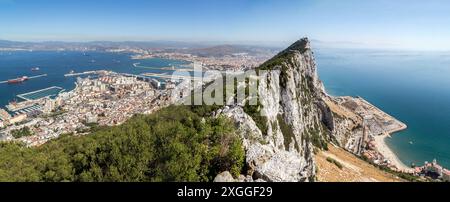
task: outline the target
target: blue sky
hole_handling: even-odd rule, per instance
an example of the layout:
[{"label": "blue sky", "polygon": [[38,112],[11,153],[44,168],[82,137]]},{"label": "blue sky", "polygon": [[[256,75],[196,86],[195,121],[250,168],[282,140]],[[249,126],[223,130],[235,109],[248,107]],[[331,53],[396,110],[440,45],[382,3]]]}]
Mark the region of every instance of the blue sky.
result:
[{"label": "blue sky", "polygon": [[444,0],[369,0],[365,1],[361,0],[88,0],[0,0],[0,39],[28,41],[43,41],[52,40],[75,41],[110,40],[116,41],[129,40],[160,40],[237,42],[281,44],[290,42],[304,36],[320,41],[331,46],[340,46],[378,48],[442,50],[450,50],[450,1]]}]

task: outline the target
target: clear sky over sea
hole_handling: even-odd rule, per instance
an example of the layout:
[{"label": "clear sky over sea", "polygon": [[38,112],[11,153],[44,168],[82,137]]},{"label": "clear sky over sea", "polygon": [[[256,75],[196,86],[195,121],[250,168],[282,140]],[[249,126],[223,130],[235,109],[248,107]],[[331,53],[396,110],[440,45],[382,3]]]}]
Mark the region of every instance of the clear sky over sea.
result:
[{"label": "clear sky over sea", "polygon": [[330,45],[384,48],[432,50],[450,50],[450,0],[372,0],[368,1],[354,0],[187,0],[29,0],[0,0],[0,39],[27,41],[45,41],[52,40],[75,41],[110,40],[118,41],[129,40],[165,40],[242,42],[287,43],[300,37],[306,36]]}]

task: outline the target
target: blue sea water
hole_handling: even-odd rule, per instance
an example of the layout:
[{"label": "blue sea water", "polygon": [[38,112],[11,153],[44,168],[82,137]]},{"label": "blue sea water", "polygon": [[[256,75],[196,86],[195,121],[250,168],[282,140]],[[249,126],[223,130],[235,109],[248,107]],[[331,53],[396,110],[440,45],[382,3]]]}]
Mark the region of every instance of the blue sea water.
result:
[{"label": "blue sea water", "polygon": [[[63,77],[72,70],[79,72],[104,69],[124,73],[138,74],[151,72],[152,73],[164,73],[173,71],[155,69],[137,68],[132,65],[138,63],[143,66],[156,68],[172,66],[179,67],[190,62],[155,58],[142,60],[132,60],[129,53],[88,52],[86,53],[74,51],[63,51],[59,52],[53,51],[20,51],[10,52],[0,51],[0,81],[26,76],[33,76],[43,74],[48,74],[48,76],[29,80],[20,84],[0,84],[0,107],[4,106],[14,99],[20,100],[15,96],[25,93],[54,86],[62,87],[68,91],[74,88],[74,83],[77,77]],[[35,67],[39,67],[40,71],[30,71]]]},{"label": "blue sea water", "polygon": [[407,165],[415,164],[422,165],[426,161],[437,159],[439,163],[450,169],[450,53],[441,52],[427,53],[419,52],[373,51],[325,50],[317,51],[316,56],[319,74],[328,92],[333,95],[342,95],[361,96],[408,125],[407,130],[394,134],[391,139],[387,139],[387,144],[398,156],[401,161]]}]

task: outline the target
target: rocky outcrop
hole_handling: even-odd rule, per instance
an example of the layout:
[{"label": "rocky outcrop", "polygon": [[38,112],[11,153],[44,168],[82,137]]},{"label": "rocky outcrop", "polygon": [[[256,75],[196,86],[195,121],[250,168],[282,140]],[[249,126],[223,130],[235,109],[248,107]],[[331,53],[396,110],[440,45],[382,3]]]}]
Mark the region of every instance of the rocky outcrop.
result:
[{"label": "rocky outcrop", "polygon": [[221,173],[216,176],[213,182],[267,182],[261,179],[253,180],[253,178],[252,176],[248,176],[240,175],[236,180],[229,171],[226,171]]},{"label": "rocky outcrop", "polygon": [[314,180],[315,172],[315,165],[313,157],[313,147],[325,147],[328,140],[336,139],[340,140],[345,138],[332,136],[341,136],[341,132],[336,131],[341,125],[335,126],[333,115],[323,99],[326,95],[322,82],[318,79],[314,58],[307,38],[298,41],[258,68],[261,74],[258,88],[260,107],[259,111],[266,119],[261,119],[252,114],[245,113],[246,106],[227,107],[220,112],[234,120],[242,136],[246,152],[246,161],[249,171],[254,180],[261,179],[265,181],[309,181]]},{"label": "rocky outcrop", "polygon": [[236,181],[233,177],[230,172],[226,171],[224,172],[223,172],[219,174],[215,177],[214,182],[236,182]]},{"label": "rocky outcrop", "polygon": [[[341,147],[354,154],[368,156],[375,162],[386,162],[386,158],[374,151],[374,136],[388,132],[393,132],[404,129],[406,125],[388,115],[361,98],[345,97],[331,97],[325,91],[324,87],[317,74],[316,66],[308,39],[301,39],[262,65],[258,68],[259,78],[258,82],[248,80],[248,83],[258,83],[258,101],[256,105],[250,106],[248,101],[254,100],[253,94],[247,95],[246,101],[234,106],[222,108],[216,115],[224,115],[234,120],[237,128],[242,137],[246,153],[246,162],[248,170],[246,181],[311,181],[315,180],[316,169],[314,159],[314,150],[319,149],[327,149],[328,143]],[[245,86],[244,81],[239,84]]]}]

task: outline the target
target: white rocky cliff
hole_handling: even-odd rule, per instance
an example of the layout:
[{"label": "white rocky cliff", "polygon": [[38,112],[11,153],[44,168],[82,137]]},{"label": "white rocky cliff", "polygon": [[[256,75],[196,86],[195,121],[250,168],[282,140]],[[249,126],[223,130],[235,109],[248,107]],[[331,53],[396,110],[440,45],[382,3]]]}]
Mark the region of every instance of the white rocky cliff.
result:
[{"label": "white rocky cliff", "polygon": [[[248,175],[254,180],[275,181],[313,181],[315,176],[315,168],[313,147],[325,148],[328,141],[334,141],[337,145],[345,144],[347,138],[342,136],[349,133],[334,130],[347,130],[346,126],[334,122],[333,115],[324,99],[328,97],[324,91],[324,87],[318,77],[315,63],[308,39],[304,38],[298,41],[259,67],[259,70],[267,70],[268,72],[262,75],[259,84],[259,102],[258,112],[263,113],[265,118],[258,117],[253,113],[246,113],[246,106],[225,107],[221,113],[226,115],[234,120],[243,138],[246,151],[246,162],[249,169]],[[336,123],[341,127],[335,127]]]}]

